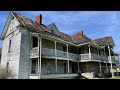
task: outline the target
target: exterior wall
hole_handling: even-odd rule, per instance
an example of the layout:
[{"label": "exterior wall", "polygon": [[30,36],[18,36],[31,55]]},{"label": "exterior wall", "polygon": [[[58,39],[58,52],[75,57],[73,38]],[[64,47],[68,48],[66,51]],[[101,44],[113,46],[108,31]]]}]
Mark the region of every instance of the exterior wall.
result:
[{"label": "exterior wall", "polygon": [[92,70],[94,67],[95,71],[96,72],[100,72],[100,70],[99,63],[95,62],[97,63],[93,62],[87,62],[87,64],[86,66],[86,62],[84,63],[80,63],[80,68],[81,72],[91,72],[91,68]]},{"label": "exterior wall", "polygon": [[[15,19],[17,18],[14,18],[12,24],[10,21],[10,24],[8,28],[8,30],[6,34],[7,37],[9,34],[17,29],[16,26],[20,25],[19,24],[19,22]],[[12,30],[12,28],[13,28],[13,29]]]},{"label": "exterior wall", "polygon": [[[9,61],[9,68],[10,68],[14,71],[15,77],[16,78],[18,78],[19,66],[20,52],[21,38],[21,33],[19,33],[19,30],[15,30],[17,31],[13,31],[15,32],[13,33],[8,36],[3,40],[2,53],[1,61],[1,65],[6,67],[7,62]],[[11,52],[8,53],[9,44],[10,38],[11,40]]]},{"label": "exterior wall", "polygon": [[42,48],[55,49],[55,43],[52,41],[42,38]]},{"label": "exterior wall", "polygon": [[31,48],[30,44],[31,46],[30,40],[31,42],[30,38],[30,35],[28,30],[21,30],[23,29],[20,30],[21,34],[21,48],[20,57],[19,70],[19,74],[18,78],[23,79],[27,79],[28,78],[28,74],[32,73],[31,72],[31,66],[30,53],[30,46]]},{"label": "exterior wall", "polygon": [[[53,59],[48,59],[42,58],[42,65],[41,63],[42,67],[41,66],[42,70],[41,71],[42,75],[49,74],[47,71],[48,65],[51,65],[51,72],[52,74],[56,73],[55,62],[55,60]],[[68,73],[67,65],[67,61],[63,61],[59,60],[57,62],[57,66],[58,72],[59,74],[63,74],[64,72],[64,63],[66,63],[66,73]],[[72,65],[71,61],[69,65],[70,69],[70,73],[72,73]]]}]

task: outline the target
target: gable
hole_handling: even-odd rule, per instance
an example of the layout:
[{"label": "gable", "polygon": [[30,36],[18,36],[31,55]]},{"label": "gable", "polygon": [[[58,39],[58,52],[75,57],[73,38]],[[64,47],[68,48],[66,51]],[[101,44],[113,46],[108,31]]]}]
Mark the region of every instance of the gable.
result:
[{"label": "gable", "polygon": [[53,23],[49,25],[45,31],[49,32],[50,33],[61,37],[61,33],[60,32],[54,23]]},{"label": "gable", "polygon": [[8,25],[8,29],[5,36],[7,36],[12,32],[18,28],[16,28],[19,24],[19,23],[15,17],[13,17],[10,22],[9,27]]},{"label": "gable", "polygon": [[[1,35],[0,38],[1,39],[3,40],[5,36],[6,36],[11,33],[11,32],[15,30],[15,27],[19,25],[19,23],[16,18],[13,14],[14,13],[10,12],[6,22],[5,24]],[[12,31],[11,29],[12,27]]]}]

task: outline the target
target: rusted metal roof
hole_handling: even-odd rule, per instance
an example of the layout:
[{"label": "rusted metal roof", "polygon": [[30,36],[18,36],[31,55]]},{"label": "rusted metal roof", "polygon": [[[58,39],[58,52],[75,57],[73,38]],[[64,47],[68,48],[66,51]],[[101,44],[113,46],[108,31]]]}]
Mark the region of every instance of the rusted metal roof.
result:
[{"label": "rusted metal roof", "polygon": [[20,23],[20,25],[28,28],[28,29],[32,29],[36,30],[43,31],[43,29],[45,26],[44,25],[40,25],[35,21],[25,17],[26,16],[23,16],[17,13],[13,12],[13,14],[17,19]]},{"label": "rusted metal roof", "polygon": [[101,46],[103,46],[111,45],[111,43],[114,43],[112,37],[113,36],[105,36],[107,37],[99,38],[92,41]]},{"label": "rusted metal roof", "polygon": [[13,12],[13,14],[17,19],[20,23],[20,26],[26,27],[26,28],[31,30],[34,31],[40,32],[45,35],[61,39],[72,43],[78,45],[79,44],[88,43],[86,42],[91,42],[95,44],[104,46],[105,45],[111,43],[112,39],[112,36],[109,36],[93,40],[92,40],[86,36],[82,34],[79,32],[77,32],[71,36],[66,34],[62,32],[60,32],[62,36],[63,37],[57,36],[55,35],[46,31],[46,30],[51,24],[47,26],[46,26],[43,24],[39,25],[41,24],[39,24],[35,21],[25,17],[26,16],[23,16],[17,13]]},{"label": "rusted metal roof", "polygon": [[72,39],[74,42],[74,43],[78,45],[79,44],[90,42],[92,42],[92,40],[86,36],[82,34],[79,32],[76,33],[72,35]]}]

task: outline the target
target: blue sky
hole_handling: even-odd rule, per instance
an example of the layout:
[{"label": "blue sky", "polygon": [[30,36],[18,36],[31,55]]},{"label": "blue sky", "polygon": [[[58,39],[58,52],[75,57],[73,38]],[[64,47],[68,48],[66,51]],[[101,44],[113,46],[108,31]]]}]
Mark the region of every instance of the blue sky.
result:
[{"label": "blue sky", "polygon": [[[70,35],[71,35],[76,32],[80,32],[78,31],[83,30],[85,35],[92,39],[101,38],[101,37],[110,36],[110,34],[113,38],[116,45],[114,49],[114,50],[116,53],[120,53],[120,29],[120,12],[118,11],[15,11],[25,16],[34,20],[35,20],[36,16],[40,14],[42,14],[42,20],[43,24],[48,25],[53,22],[56,24],[59,30]],[[0,35],[2,31],[8,16],[9,11],[0,11]],[[2,41],[0,41],[0,47],[2,47]]]}]

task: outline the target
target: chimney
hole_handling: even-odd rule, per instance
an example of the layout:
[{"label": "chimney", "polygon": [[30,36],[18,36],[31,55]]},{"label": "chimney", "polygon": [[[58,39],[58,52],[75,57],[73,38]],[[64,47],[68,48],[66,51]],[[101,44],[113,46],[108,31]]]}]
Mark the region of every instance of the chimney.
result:
[{"label": "chimney", "polygon": [[81,34],[83,35],[83,30],[81,30],[80,33]]},{"label": "chimney", "polygon": [[42,15],[41,14],[36,17],[36,21],[38,24],[42,24]]}]

